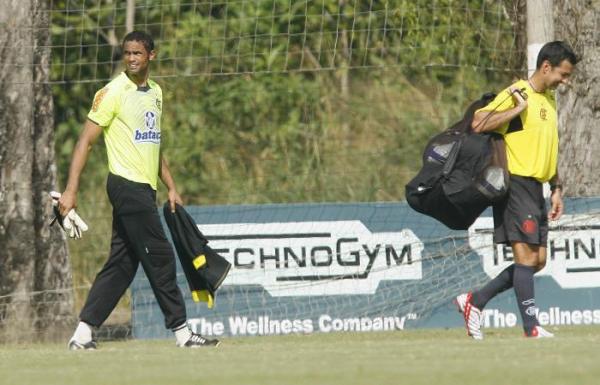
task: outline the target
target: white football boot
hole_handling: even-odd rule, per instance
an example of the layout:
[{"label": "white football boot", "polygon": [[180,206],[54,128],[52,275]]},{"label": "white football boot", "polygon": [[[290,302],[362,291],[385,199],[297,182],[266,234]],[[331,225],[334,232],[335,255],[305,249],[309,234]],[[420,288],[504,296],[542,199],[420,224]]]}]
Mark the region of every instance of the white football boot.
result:
[{"label": "white football boot", "polygon": [[454,302],[456,305],[459,312],[462,313],[465,321],[465,325],[467,332],[467,334],[476,340],[483,340],[483,334],[481,330],[481,321],[482,315],[481,310],[473,306],[471,302],[472,294],[471,292],[461,294],[455,298]]}]

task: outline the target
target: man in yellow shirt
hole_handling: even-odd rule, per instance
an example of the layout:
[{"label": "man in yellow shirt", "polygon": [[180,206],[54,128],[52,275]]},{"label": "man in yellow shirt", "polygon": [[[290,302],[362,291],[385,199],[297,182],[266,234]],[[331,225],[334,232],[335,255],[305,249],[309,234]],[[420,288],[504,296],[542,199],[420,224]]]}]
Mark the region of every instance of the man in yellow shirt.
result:
[{"label": "man in yellow shirt", "polygon": [[168,199],[173,212],[176,203],[182,204],[166,160],[160,152],[161,133],[162,91],[158,84],[149,79],[149,64],[156,56],[152,37],[142,31],[134,31],[125,36],[123,43],[123,59],[126,70],[96,93],[88,118],[74,150],[66,188],[59,200],[59,208],[63,216],[76,206],[79,181],[93,143],[103,132],[107,150],[109,171],[107,182],[107,192],[113,208],[112,241],[109,259],[96,277],[79,317],[80,321],[68,345],[72,350],[97,348],[92,333],[92,328],[100,326],[110,314],[133,279],[140,262],[148,278],[158,303],[165,317],[165,326],[174,332],[177,346],[184,347],[217,346],[219,341],[205,338],[191,331],[188,326],[184,300],[176,282],[175,260],[173,250],[164,233],[156,205],[156,190],[159,177],[168,189]]},{"label": "man in yellow shirt", "polygon": [[[481,310],[496,295],[510,288],[514,289],[526,336],[540,338],[554,336],[539,325],[536,315],[533,275],[545,266],[547,245],[548,220],[558,220],[563,213],[562,190],[557,171],[558,145],[558,133],[554,89],[561,84],[566,84],[577,62],[574,52],[567,44],[559,40],[544,45],[538,55],[535,72],[529,79],[518,81],[503,91],[487,106],[476,112],[471,126],[475,132],[500,132],[505,138],[510,182],[509,191],[505,200],[494,207],[494,243],[511,244],[515,263],[507,268],[481,289],[459,295],[456,300],[459,311],[463,313],[468,334],[475,339],[482,339],[481,324]],[[544,182],[549,182],[551,187],[551,207],[548,213],[542,191]]]}]

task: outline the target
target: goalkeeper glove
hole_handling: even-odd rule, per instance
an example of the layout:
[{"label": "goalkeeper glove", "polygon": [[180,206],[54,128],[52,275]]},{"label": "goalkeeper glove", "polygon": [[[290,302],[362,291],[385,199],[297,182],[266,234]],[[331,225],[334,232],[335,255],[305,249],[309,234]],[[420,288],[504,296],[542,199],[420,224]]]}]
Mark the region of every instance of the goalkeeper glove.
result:
[{"label": "goalkeeper glove", "polygon": [[88,226],[87,225],[76,212],[74,209],[71,209],[64,218],[60,213],[58,205],[58,201],[62,195],[60,193],[55,191],[51,191],[50,194],[52,201],[54,216],[55,216],[50,225],[52,225],[56,222],[58,222],[62,229],[67,233],[70,238],[80,239],[84,232],[88,230]]}]

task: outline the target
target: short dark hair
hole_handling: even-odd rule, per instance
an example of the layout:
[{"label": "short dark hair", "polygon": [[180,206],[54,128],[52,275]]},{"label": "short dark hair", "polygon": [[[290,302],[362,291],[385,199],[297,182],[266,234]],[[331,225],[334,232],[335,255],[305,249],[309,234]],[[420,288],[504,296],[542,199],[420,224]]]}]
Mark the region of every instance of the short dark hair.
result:
[{"label": "short dark hair", "polygon": [[569,61],[572,65],[576,64],[578,60],[573,50],[566,42],[562,41],[554,41],[545,44],[541,49],[538,55],[537,59],[536,68],[540,69],[544,61],[548,60],[550,64],[554,67],[559,66],[562,61],[565,60]]},{"label": "short dark hair", "polygon": [[144,46],[148,53],[154,50],[154,41],[152,37],[147,33],[143,31],[132,31],[125,36],[123,40],[123,47],[126,42],[134,41],[141,42]]}]

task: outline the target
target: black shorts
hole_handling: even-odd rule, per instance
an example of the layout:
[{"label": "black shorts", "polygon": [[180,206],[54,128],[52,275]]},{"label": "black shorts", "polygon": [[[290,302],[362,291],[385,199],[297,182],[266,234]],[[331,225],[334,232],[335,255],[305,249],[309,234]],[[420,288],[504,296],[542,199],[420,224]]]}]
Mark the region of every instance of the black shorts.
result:
[{"label": "black shorts", "polygon": [[548,222],[546,204],[543,194],[543,185],[534,178],[510,175],[510,187],[506,198],[501,202],[495,205],[493,209],[494,223],[494,243],[507,244],[514,242],[523,242],[528,244],[546,246],[548,234]]}]

